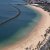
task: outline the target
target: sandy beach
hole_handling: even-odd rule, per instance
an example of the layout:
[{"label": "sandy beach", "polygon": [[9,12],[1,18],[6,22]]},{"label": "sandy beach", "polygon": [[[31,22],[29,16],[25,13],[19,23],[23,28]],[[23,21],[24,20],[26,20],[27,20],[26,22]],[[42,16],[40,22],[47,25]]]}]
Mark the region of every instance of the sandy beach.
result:
[{"label": "sandy beach", "polygon": [[25,50],[26,47],[36,48],[36,46],[38,43],[38,42],[43,40],[43,38],[44,37],[40,36],[45,34],[45,30],[50,26],[50,19],[49,12],[43,10],[42,8],[34,6],[28,5],[30,8],[34,9],[40,13],[42,14],[41,20],[39,21],[37,25],[32,31],[33,32],[28,32],[30,33],[27,37],[23,39],[19,42],[18,43],[7,47],[3,49],[0,49],[1,50]]}]

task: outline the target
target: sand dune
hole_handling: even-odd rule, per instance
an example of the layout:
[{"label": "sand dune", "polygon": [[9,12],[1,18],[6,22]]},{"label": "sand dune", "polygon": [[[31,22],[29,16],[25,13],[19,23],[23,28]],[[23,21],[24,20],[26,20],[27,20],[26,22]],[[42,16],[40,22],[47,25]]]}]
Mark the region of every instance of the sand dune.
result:
[{"label": "sand dune", "polygon": [[26,47],[30,47],[35,48],[39,41],[42,41],[43,39],[41,35],[44,35],[45,34],[45,30],[50,26],[50,17],[48,12],[43,10],[42,8],[34,6],[28,5],[30,8],[34,9],[40,13],[42,14],[42,15],[41,19],[37,25],[32,31],[33,32],[28,32],[30,33],[27,37],[23,39],[19,42],[18,43],[7,47],[2,50],[25,50]]}]

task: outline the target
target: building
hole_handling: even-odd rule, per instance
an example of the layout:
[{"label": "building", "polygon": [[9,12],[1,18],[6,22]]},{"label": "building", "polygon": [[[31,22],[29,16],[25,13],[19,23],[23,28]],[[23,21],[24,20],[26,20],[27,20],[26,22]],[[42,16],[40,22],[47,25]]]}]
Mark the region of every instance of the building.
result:
[{"label": "building", "polygon": [[44,2],[50,3],[50,0],[30,0],[34,3],[46,3]]},{"label": "building", "polygon": [[50,0],[47,0],[48,3],[50,3]]},{"label": "building", "polygon": [[26,2],[30,4],[33,3],[46,3],[44,2],[50,3],[50,0],[25,0]]}]

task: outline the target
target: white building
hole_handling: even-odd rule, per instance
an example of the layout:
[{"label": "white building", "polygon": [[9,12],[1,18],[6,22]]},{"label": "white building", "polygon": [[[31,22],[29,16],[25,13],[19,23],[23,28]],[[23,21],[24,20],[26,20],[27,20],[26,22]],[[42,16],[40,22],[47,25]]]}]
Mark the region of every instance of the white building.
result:
[{"label": "white building", "polygon": [[46,0],[48,1],[49,4],[50,2],[50,0]]}]

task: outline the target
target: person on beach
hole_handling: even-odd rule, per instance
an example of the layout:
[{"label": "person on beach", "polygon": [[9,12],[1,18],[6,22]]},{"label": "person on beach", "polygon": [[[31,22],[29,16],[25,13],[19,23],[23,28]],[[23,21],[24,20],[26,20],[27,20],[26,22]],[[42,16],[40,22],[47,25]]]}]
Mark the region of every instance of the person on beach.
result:
[{"label": "person on beach", "polygon": [[28,50],[28,47],[26,47],[25,50]]},{"label": "person on beach", "polygon": [[50,33],[50,28],[49,26],[47,30],[46,28],[46,33],[44,34],[45,40],[46,38],[48,33]]},{"label": "person on beach", "polygon": [[46,33],[50,33],[50,27],[48,27],[48,30],[47,28]]},{"label": "person on beach", "polygon": [[38,49],[39,50],[40,46],[41,46],[41,42],[39,41],[37,45],[37,49],[36,47],[35,50]]}]

